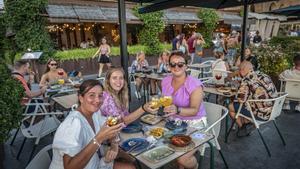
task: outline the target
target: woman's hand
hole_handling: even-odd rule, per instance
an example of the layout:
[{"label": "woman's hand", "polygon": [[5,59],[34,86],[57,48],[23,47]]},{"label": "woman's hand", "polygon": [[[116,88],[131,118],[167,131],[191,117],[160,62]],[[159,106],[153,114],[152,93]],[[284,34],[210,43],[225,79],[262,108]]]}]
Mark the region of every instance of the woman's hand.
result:
[{"label": "woman's hand", "polygon": [[120,132],[124,125],[123,123],[120,123],[116,125],[109,127],[108,127],[106,123],[101,127],[101,128],[99,132],[97,133],[96,138],[98,141],[103,142],[105,140],[113,138],[117,136],[118,132]]},{"label": "woman's hand", "polygon": [[152,113],[152,114],[157,112],[159,108],[152,108],[150,102],[149,102],[145,104],[144,103],[143,107],[146,111],[147,112]]},{"label": "woman's hand", "polygon": [[177,107],[173,104],[171,105],[163,108],[165,109],[163,110],[166,114],[165,113],[164,117],[168,117],[176,114],[177,112]]},{"label": "woman's hand", "polygon": [[104,158],[104,160],[106,163],[110,163],[111,162],[117,157],[118,151],[116,151],[110,148],[107,152]]}]

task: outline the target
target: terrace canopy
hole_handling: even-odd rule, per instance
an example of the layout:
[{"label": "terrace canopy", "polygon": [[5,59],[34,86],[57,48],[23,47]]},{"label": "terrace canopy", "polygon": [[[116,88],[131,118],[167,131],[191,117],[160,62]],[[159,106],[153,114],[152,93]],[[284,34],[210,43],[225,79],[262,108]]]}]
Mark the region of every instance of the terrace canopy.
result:
[{"label": "terrace canopy", "polygon": [[294,5],[296,6],[291,6],[284,8],[277,9],[270,12],[270,13],[282,15],[289,16],[294,16],[300,18],[300,5]]}]

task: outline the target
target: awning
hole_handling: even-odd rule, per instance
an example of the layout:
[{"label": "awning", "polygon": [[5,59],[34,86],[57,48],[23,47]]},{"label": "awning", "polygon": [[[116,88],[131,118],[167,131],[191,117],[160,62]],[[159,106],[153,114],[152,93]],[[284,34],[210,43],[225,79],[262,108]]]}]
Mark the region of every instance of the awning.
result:
[{"label": "awning", "polygon": [[163,16],[164,21],[168,24],[177,24],[194,23],[200,23],[201,21],[202,20],[197,17],[197,13],[195,12],[187,12],[171,10],[164,10],[164,18]]},{"label": "awning", "polygon": [[237,14],[229,13],[222,12],[218,12],[218,14],[220,18],[220,20],[221,20],[225,21],[223,22],[227,24],[232,24],[241,25],[242,23],[243,18]]},{"label": "awning", "polygon": [[284,8],[282,8],[271,11],[269,12],[272,13],[281,15],[290,16],[295,16],[300,17],[300,5],[294,5],[296,6],[291,6]]},{"label": "awning", "polygon": [[101,10],[98,6],[82,6],[74,5],[73,8],[76,14],[81,22],[93,22],[106,20],[106,16],[104,16],[102,11]]},{"label": "awning", "polygon": [[[49,17],[48,19],[50,23],[69,23],[88,22],[109,23],[118,23],[118,9],[116,8],[102,7],[98,6],[80,5],[48,5],[46,9],[47,13],[48,13]],[[136,23],[141,23],[141,22],[137,17],[133,15],[133,13],[131,9],[126,9],[126,22],[131,24]]]},{"label": "awning", "polygon": [[272,15],[265,14],[261,14],[250,12],[248,14],[248,18],[251,19],[256,19],[261,20],[265,19],[266,20],[274,20],[285,21],[288,19],[284,16]]}]

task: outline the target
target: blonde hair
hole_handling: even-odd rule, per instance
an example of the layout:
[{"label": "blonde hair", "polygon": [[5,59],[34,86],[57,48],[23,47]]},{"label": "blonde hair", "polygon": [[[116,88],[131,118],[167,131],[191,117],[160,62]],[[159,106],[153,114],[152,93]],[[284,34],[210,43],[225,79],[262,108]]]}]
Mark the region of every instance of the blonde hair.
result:
[{"label": "blonde hair", "polygon": [[[115,102],[118,107],[118,108],[123,109],[128,109],[129,105],[128,91],[126,78],[125,77],[125,73],[123,69],[121,68],[113,68],[109,69],[106,75],[106,78],[104,86],[105,91],[106,91],[111,94]],[[124,80],[124,84],[121,90],[117,93],[112,87],[110,83],[110,80],[112,73],[116,72],[119,71],[122,73]]]},{"label": "blonde hair", "polygon": [[146,54],[142,51],[141,51],[136,54],[136,59],[139,63],[140,61],[140,57],[141,55],[145,55]]}]

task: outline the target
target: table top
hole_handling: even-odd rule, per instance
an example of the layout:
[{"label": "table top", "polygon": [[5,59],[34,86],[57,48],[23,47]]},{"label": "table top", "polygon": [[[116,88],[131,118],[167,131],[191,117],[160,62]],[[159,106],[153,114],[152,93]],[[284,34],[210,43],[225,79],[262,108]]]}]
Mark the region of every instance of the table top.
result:
[{"label": "table top", "polygon": [[219,91],[218,91],[216,87],[209,87],[205,86],[203,90],[205,91],[203,92],[205,92],[218,95],[226,97],[232,97],[236,95],[238,93],[236,92],[231,92],[230,90],[229,94],[225,94]]},{"label": "table top", "polygon": [[53,100],[62,106],[67,109],[69,109],[75,104],[78,102],[78,98],[77,93],[73,93],[73,94],[66,95],[57,97],[53,97],[52,100]]},{"label": "table top", "polygon": [[209,64],[192,64],[187,66],[190,68],[207,68],[212,66]]},{"label": "table top", "polygon": [[[189,152],[190,151],[179,151],[173,150],[176,152],[171,155],[155,163],[147,160],[143,155],[147,152],[149,152],[152,148],[143,152],[134,153],[130,153],[131,157],[132,156],[144,164],[148,167],[152,169],[160,168],[161,167],[173,160]],[[186,133],[191,136],[193,141],[195,144],[195,149],[197,148],[208,141],[214,138],[214,136],[210,134],[206,133],[202,131],[198,131],[194,128],[192,128],[188,127]],[[122,141],[124,141],[130,138],[143,138],[147,137],[142,134],[142,132],[129,134],[121,132],[120,137]],[[163,142],[163,139],[159,139],[155,147],[166,146],[168,146],[168,144]],[[144,124],[145,126],[154,127],[164,127],[165,121],[161,121],[161,122],[155,125],[148,125]]]}]

